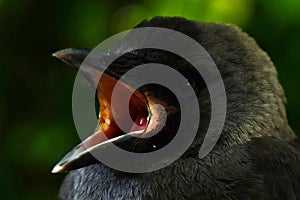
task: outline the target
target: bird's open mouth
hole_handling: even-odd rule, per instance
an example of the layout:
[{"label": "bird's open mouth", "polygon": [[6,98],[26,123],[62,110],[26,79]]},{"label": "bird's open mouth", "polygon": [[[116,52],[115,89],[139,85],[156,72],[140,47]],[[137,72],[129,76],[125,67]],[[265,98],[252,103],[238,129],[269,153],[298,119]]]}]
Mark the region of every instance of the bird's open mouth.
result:
[{"label": "bird's open mouth", "polygon": [[[146,129],[151,116],[151,112],[148,107],[145,97],[140,93],[136,91],[133,91],[133,89],[126,85],[119,82],[115,79],[105,74],[103,74],[99,82],[98,87],[98,97],[100,105],[99,118],[99,124],[98,131],[96,132],[90,137],[83,142],[80,146],[80,150],[84,151],[89,149],[104,142],[109,142],[125,134],[140,134],[144,133]],[[114,94],[114,100],[112,100],[112,93],[115,88],[119,87],[116,94]],[[124,103],[124,99],[130,99],[128,104]]]},{"label": "bird's open mouth", "polygon": [[[92,69],[85,69],[84,73],[91,73],[88,75],[99,76],[93,79],[99,80],[94,86],[97,88],[97,95],[100,105],[99,117],[98,119],[99,123],[98,130],[90,136],[66,155],[52,170],[53,173],[61,172],[86,166],[93,159],[87,159],[94,150],[100,147],[110,143],[134,136],[142,136],[161,130],[166,121],[166,113],[161,108],[156,106],[157,104],[156,99],[147,98],[140,92],[134,90],[129,86],[119,81],[113,77],[105,73],[97,71],[91,68]],[[79,67],[81,63],[76,61],[76,57],[78,57],[78,52],[75,52],[76,56],[72,54],[74,50],[61,50],[53,55],[62,60],[68,64]],[[130,99],[129,103],[124,102],[124,99]],[[119,91],[116,93],[112,91]]]}]

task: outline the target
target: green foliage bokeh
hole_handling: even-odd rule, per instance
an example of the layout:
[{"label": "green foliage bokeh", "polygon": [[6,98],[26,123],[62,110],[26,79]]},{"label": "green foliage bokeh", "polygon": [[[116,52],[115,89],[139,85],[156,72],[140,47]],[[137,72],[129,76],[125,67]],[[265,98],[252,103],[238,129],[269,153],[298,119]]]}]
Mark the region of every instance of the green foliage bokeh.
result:
[{"label": "green foliage bokeh", "polygon": [[279,72],[279,78],[285,90],[288,101],[287,108],[289,120],[292,127],[299,135],[300,131],[300,105],[300,94],[297,89],[300,85],[299,75],[300,69],[300,0],[163,0],[97,1],[63,0],[42,1],[34,0],[0,0],[0,64],[1,68],[0,119],[1,134],[0,157],[1,161],[0,170],[1,179],[0,190],[3,199],[56,199],[60,183],[64,174],[54,175],[50,173],[52,167],[66,152],[79,142],[73,122],[71,104],[72,85],[77,72],[51,57],[51,53],[59,49],[70,47],[80,47],[93,48],[108,36],[131,28],[143,19],[155,16],[180,16],[199,21],[229,23],[238,25],[256,39],[258,43],[271,57]]}]

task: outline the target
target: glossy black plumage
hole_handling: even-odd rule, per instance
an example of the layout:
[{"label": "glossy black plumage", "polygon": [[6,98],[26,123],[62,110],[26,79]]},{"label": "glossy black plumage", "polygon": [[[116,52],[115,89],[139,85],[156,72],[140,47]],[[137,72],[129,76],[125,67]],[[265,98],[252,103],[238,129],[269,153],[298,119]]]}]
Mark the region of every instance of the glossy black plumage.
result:
[{"label": "glossy black plumage", "polygon": [[[227,112],[225,125],[220,140],[211,153],[203,159],[198,158],[198,152],[207,127],[210,111],[210,102],[207,90],[204,86],[194,85],[198,90],[199,103],[201,108],[201,122],[197,137],[189,150],[178,160],[171,165],[158,171],[142,174],[127,174],[113,170],[99,163],[71,171],[67,176],[60,190],[60,199],[101,199],[105,200],[112,199],[237,199],[300,199],[300,159],[299,142],[289,125],[286,117],[284,92],[278,81],[276,70],[266,53],[261,50],[253,39],[234,26],[228,25],[199,23],[179,18],[162,18],[158,17],[148,21],[144,21],[137,27],[152,26],[173,29],[184,33],[199,42],[215,61],[224,81],[227,98]],[[198,83],[197,79],[190,82]]]}]

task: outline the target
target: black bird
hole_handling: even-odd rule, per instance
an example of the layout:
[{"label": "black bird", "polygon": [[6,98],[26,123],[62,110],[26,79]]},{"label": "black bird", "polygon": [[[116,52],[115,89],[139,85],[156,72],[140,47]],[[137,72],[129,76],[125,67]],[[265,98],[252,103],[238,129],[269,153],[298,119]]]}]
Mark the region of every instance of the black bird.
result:
[{"label": "black bird", "polygon": [[[105,200],[114,199],[231,199],[300,199],[300,160],[299,141],[293,131],[288,124],[285,107],[286,100],[282,87],[278,81],[276,69],[267,54],[261,50],[254,40],[235,26],[210,23],[201,23],[176,17],[156,17],[148,21],[144,20],[135,27],[162,27],[178,31],[191,37],[204,47],[216,64],[224,81],[227,99],[227,109],[225,125],[218,143],[210,153],[204,158],[199,158],[199,150],[208,126],[211,104],[206,86],[201,77],[195,74],[192,69],[186,61],[171,53],[155,49],[143,49],[127,53],[116,60],[109,66],[99,84],[92,83],[97,87],[101,113],[99,123],[109,139],[125,134],[116,125],[111,117],[109,103],[112,88],[117,79],[129,69],[140,64],[153,62],[167,64],[186,76],[196,92],[201,110],[201,120],[197,135],[192,145],[181,157],[169,166],[159,170],[147,173],[134,174],[122,172],[112,169],[96,161],[88,152],[95,146],[102,142],[99,135],[99,131],[85,142],[85,148],[81,144],[69,154],[55,167],[53,172],[70,171],[66,177],[60,190],[60,199],[101,199]],[[131,102],[132,118],[136,121],[142,121],[142,127],[152,124],[143,122],[151,111],[148,104],[159,101],[168,106],[168,120],[162,132],[153,137],[142,142],[138,139],[115,142],[123,148],[137,152],[154,151],[153,144],[160,148],[167,144],[174,136],[180,116],[180,109],[172,93],[162,86],[154,85],[148,85],[136,92]],[[57,52],[53,55],[70,65],[78,67],[90,51],[83,49],[65,49]],[[85,72],[88,76],[92,77],[102,72],[93,69]],[[107,118],[113,122],[109,125],[105,123]],[[75,153],[77,157],[71,156]]]}]

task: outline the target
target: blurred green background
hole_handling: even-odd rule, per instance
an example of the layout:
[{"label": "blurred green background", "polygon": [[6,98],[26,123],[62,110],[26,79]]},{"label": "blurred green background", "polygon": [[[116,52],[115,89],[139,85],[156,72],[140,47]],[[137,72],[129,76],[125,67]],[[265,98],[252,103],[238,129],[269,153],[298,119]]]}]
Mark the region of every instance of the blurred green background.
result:
[{"label": "blurred green background", "polygon": [[300,95],[298,91],[300,84],[300,26],[300,0],[158,0],[123,1],[119,0],[105,1],[55,0],[49,1],[27,0],[0,0],[0,64],[1,68],[0,119],[1,132],[0,159],[0,192],[2,199],[56,199],[60,183],[65,174],[50,174],[51,169],[58,160],[79,141],[72,119],[71,101],[72,87],[76,72],[62,63],[51,57],[51,53],[59,49],[70,47],[81,47],[92,48],[111,35],[131,28],[143,19],[159,15],[170,16],[181,16],[199,21],[218,22],[237,24],[257,40],[260,46],[268,52],[278,69],[280,80],[285,89],[288,100],[287,108],[290,124],[299,135],[300,131]]}]

